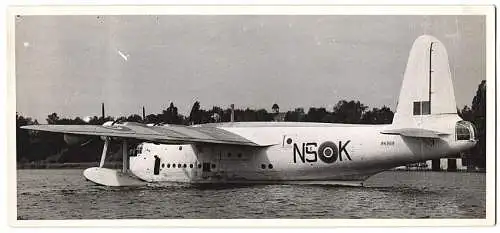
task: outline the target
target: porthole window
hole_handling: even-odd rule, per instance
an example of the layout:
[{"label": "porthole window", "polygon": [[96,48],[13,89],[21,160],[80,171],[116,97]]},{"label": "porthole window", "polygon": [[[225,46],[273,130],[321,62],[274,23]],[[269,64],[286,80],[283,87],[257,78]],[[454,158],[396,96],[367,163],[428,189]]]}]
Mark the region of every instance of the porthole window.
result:
[{"label": "porthole window", "polygon": [[162,168],[166,167],[165,166],[164,162],[163,164],[162,162]]},{"label": "porthole window", "polygon": [[175,168],[176,166],[176,164],[172,164],[172,167]]},{"label": "porthole window", "polygon": [[182,146],[179,146],[179,150],[182,150]]},{"label": "porthole window", "polygon": [[185,164],[183,164],[183,168],[186,168],[188,166]]},{"label": "porthole window", "polygon": [[241,158],[242,156],[242,154],[240,153],[238,153],[238,158]]},{"label": "porthole window", "polygon": [[266,168],[266,165],[265,164],[261,164],[261,168],[264,169]]},{"label": "porthole window", "polygon": [[271,164],[269,164],[268,167],[269,169],[273,169],[273,165]]},{"label": "porthole window", "polygon": [[228,157],[231,157],[231,153],[228,153]]},{"label": "porthole window", "polygon": [[178,164],[178,168],[181,168],[182,166],[182,164]]},{"label": "porthole window", "polygon": [[201,169],[202,167],[202,165],[200,164],[198,164],[198,168]]},{"label": "porthole window", "polygon": [[211,168],[213,169],[217,166],[215,164],[211,164]]},{"label": "porthole window", "polygon": [[170,168],[170,164],[168,162],[167,167],[168,168]]},{"label": "porthole window", "polygon": [[287,139],[287,144],[291,144],[292,143],[292,139],[290,138]]},{"label": "porthole window", "polygon": [[193,164],[190,164],[190,168],[193,168]]}]

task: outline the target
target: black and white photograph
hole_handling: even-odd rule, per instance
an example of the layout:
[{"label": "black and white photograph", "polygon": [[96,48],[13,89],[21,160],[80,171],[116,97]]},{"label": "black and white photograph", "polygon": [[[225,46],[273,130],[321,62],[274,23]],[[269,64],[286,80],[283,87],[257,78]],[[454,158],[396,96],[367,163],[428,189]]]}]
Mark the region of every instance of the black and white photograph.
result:
[{"label": "black and white photograph", "polygon": [[[468,11],[445,6],[428,9],[431,13],[374,14],[354,9],[353,14],[340,14],[337,6],[329,14],[320,6],[317,14],[294,7],[276,7],[264,10],[241,6],[232,13],[212,7],[210,11],[182,10],[174,15],[168,6],[165,13],[140,11],[132,14],[103,7],[73,8],[67,12],[53,7],[45,13],[33,13],[32,9],[10,8],[10,20],[11,83],[14,91],[11,99],[13,141],[9,178],[15,184],[11,200],[14,225],[30,224],[32,220],[80,220],[215,219],[222,226],[227,219],[289,219],[358,220],[343,224],[358,225],[369,219],[399,219],[422,220],[450,220],[452,225],[493,225],[495,217],[495,176],[494,144],[487,144],[487,130],[495,130],[494,79],[491,75],[493,7],[470,7]],[[493,142],[494,132],[488,132],[488,143]]]}]

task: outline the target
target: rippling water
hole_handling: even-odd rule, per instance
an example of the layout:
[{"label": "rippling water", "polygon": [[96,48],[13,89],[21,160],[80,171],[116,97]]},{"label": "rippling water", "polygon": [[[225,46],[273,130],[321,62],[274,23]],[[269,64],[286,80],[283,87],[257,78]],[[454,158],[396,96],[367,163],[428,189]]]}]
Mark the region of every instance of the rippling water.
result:
[{"label": "rippling water", "polygon": [[485,173],[419,172],[387,171],[372,177],[365,183],[365,187],[344,187],[329,185],[265,185],[243,186],[196,186],[173,184],[156,184],[133,188],[128,187],[113,188],[94,185],[83,178],[81,170],[17,170],[17,197],[18,219],[153,219],[176,218],[485,218],[486,212],[485,182],[486,178]]}]

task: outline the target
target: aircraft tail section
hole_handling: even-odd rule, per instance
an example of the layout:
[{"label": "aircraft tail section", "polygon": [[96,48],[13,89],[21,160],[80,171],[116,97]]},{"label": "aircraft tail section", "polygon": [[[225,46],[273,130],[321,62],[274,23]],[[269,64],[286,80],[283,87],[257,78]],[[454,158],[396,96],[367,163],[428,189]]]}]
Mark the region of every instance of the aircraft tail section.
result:
[{"label": "aircraft tail section", "polygon": [[431,36],[427,35],[423,35],[416,39],[410,52],[408,61],[396,110],[393,121],[393,125],[404,127],[414,127],[419,126],[432,115],[457,114],[455,98],[449,65],[447,52],[443,43]]}]

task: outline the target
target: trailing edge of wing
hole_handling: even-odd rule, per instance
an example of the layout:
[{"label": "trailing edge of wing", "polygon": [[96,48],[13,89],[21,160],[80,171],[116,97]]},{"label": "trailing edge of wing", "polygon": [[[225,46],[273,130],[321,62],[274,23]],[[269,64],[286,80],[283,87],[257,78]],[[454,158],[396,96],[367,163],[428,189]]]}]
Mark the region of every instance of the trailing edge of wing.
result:
[{"label": "trailing edge of wing", "polygon": [[219,128],[201,128],[181,126],[148,126],[143,124],[133,123],[130,124],[126,123],[112,126],[88,125],[32,125],[20,127],[24,129],[80,135],[86,135],[103,136],[125,138],[132,138],[140,140],[162,143],[202,143],[225,144],[248,146],[267,146],[257,144],[245,138],[238,135]]},{"label": "trailing edge of wing", "polygon": [[422,138],[428,138],[437,139],[442,138],[440,137],[448,134],[439,132],[436,131],[423,129],[413,128],[402,128],[400,129],[394,129],[386,130],[381,132],[382,134],[386,134],[399,135],[407,137]]}]

